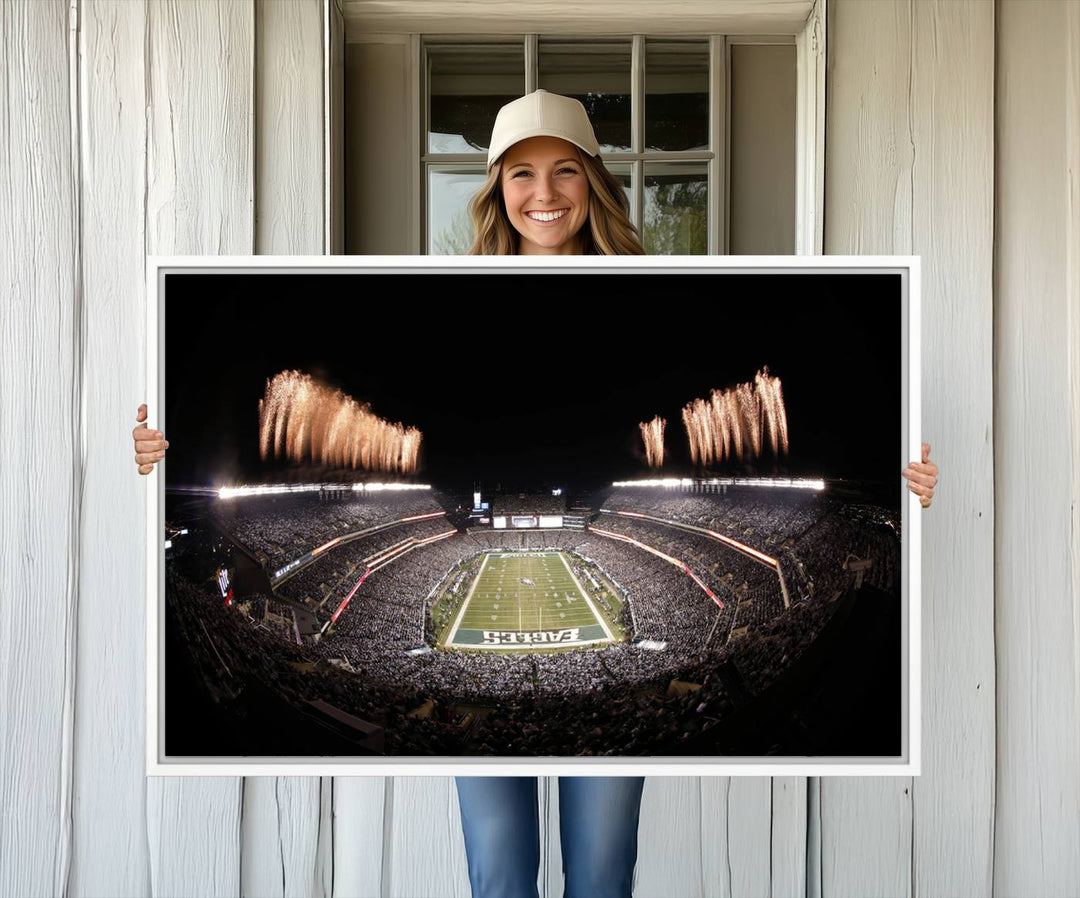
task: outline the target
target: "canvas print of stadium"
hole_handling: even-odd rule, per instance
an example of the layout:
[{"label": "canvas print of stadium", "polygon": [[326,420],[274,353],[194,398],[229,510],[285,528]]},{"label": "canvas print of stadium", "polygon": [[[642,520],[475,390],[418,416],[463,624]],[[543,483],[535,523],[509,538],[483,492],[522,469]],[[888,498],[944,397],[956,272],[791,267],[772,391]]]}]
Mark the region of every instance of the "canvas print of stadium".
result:
[{"label": "canvas print of stadium", "polygon": [[165,552],[162,600],[165,755],[170,758],[896,757],[901,751],[902,684],[901,473],[901,281],[898,273],[514,273],[174,273],[164,277]]}]

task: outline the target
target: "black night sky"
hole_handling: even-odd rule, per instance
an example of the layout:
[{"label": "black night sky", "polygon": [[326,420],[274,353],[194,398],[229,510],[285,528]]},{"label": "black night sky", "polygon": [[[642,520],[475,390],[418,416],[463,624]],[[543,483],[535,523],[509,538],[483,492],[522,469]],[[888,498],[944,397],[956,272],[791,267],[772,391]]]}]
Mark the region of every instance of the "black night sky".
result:
[{"label": "black night sky", "polygon": [[[424,435],[418,481],[449,489],[587,488],[649,474],[637,424],[659,414],[667,419],[665,476],[695,476],[681,417],[682,406],[712,390],[750,381],[763,365],[782,380],[791,446],[790,458],[765,456],[752,468],[729,465],[708,473],[808,474],[896,483],[897,502],[901,493],[901,292],[898,274],[656,274],[611,272],[526,274],[342,273],[313,274],[171,274],[166,278],[166,416],[159,420],[169,440],[167,478],[169,487],[321,479],[323,471],[262,463],[258,453],[258,405],[268,378],[285,369],[299,369],[369,405],[378,416],[418,427]],[[394,479],[375,473],[365,479]]]}]

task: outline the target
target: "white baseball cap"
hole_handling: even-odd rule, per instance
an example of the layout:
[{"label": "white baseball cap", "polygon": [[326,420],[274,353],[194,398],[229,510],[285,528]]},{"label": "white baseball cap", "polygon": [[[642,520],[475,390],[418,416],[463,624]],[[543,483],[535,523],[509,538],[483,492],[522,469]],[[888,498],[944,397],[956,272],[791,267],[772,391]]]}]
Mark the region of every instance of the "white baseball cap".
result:
[{"label": "white baseball cap", "polygon": [[539,89],[505,105],[499,110],[492,132],[487,161],[488,170],[508,148],[525,139],[536,136],[551,136],[569,141],[591,156],[599,155],[599,145],[584,106],[576,99]]}]

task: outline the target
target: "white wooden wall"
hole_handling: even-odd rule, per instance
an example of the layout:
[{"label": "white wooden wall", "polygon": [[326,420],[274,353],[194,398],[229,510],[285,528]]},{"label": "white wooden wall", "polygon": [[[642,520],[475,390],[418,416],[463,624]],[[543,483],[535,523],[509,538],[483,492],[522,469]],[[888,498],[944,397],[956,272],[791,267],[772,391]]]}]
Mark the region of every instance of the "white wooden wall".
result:
[{"label": "white wooden wall", "polygon": [[904,2],[869,4],[829,1],[825,253],[914,254],[922,256],[923,433],[941,470],[940,492],[923,521],[922,656],[923,773],[918,779],[825,779],[821,785],[822,895],[1007,895],[1025,892],[995,892],[993,845],[995,782],[995,664],[993,374],[994,5],[980,2]]},{"label": "white wooden wall", "polygon": [[[130,439],[134,410],[145,398],[143,253],[322,253],[332,244],[329,204],[325,28],[341,24],[333,0],[137,0],[2,0],[0,145],[0,721],[0,896],[468,896],[455,788],[450,778],[144,778],[143,492],[151,482],[135,474]],[[923,776],[917,779],[648,779],[643,800],[637,896],[1077,895],[1080,891],[1080,168],[1080,4],[829,0],[826,252],[923,255],[924,429],[943,472],[939,495],[924,521]],[[545,894],[561,895],[556,783],[543,780]]]},{"label": "white wooden wall", "polygon": [[997,98],[997,241],[995,252],[995,564],[997,787],[993,838],[995,887],[1003,894],[1080,894],[1080,493],[1080,3],[1007,3],[1000,4]]}]

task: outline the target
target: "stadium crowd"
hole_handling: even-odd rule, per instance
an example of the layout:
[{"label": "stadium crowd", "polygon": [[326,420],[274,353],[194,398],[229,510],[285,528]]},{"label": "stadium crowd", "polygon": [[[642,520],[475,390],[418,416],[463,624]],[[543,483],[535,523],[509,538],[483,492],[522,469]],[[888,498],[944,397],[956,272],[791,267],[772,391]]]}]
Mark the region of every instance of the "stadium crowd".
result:
[{"label": "stadium crowd", "polygon": [[[873,506],[839,507],[817,497],[784,499],[779,511],[757,497],[662,495],[624,491],[614,506],[719,530],[780,558],[785,570],[800,571],[795,605],[785,609],[776,573],[708,537],[664,524],[610,514],[600,515],[594,525],[640,540],[686,563],[724,603],[721,610],[680,567],[625,542],[591,532],[471,530],[409,550],[365,579],[327,637],[297,646],[287,626],[258,627],[254,616],[224,606],[213,576],[167,563],[167,593],[200,677],[218,701],[236,700],[245,677],[256,677],[294,702],[318,699],[385,728],[387,754],[624,755],[662,754],[718,723],[739,704],[766,691],[815,640],[837,606],[832,600],[853,582],[842,562],[850,555],[873,560],[868,582],[887,591],[899,587],[899,547],[895,522]],[[486,550],[547,548],[571,552],[577,578],[595,599],[604,594],[589,573],[593,564],[621,591],[628,641],[582,650],[505,654],[459,650],[428,651],[454,603],[443,603],[443,618],[432,619],[435,596],[463,597]],[[231,519],[230,532],[277,564],[343,533],[433,509],[427,495],[380,503],[297,503],[287,511],[249,506]],[[316,610],[324,622],[353,587],[372,556],[391,546],[448,530],[445,517],[389,527],[335,548],[278,587],[275,612],[291,601]],[[687,692],[672,688],[676,680],[694,684]]]},{"label": "stadium crowd", "polygon": [[303,603],[311,607],[335,606],[351,589],[355,582],[381,554],[411,541],[421,540],[453,529],[444,516],[388,526],[383,529],[343,543],[322,554],[309,564],[286,578],[276,589],[279,594]]},{"label": "stadium crowd", "polygon": [[[168,588],[200,677],[217,701],[227,704],[241,696],[246,679],[256,678],[296,706],[317,699],[383,728],[387,755],[651,755],[678,751],[678,744],[721,722],[736,706],[728,692],[730,676],[741,677],[744,690],[755,696],[768,687],[793,657],[816,637],[818,621],[809,617],[809,606],[794,610],[791,620],[776,621],[760,638],[736,640],[711,653],[657,652],[629,643],[559,654],[482,655],[458,651],[411,654],[387,651],[382,641],[359,638],[335,646],[329,641],[301,648],[272,632],[256,627],[207,589],[169,574]],[[676,676],[699,687],[683,695],[668,686]],[[425,716],[412,716],[430,700],[438,712]]]},{"label": "stadium crowd", "polygon": [[523,493],[521,494],[497,494],[492,497],[491,506],[491,514],[496,515],[562,515],[566,510],[566,501],[565,497],[548,494]]},{"label": "stadium crowd", "polygon": [[726,493],[706,494],[687,494],[640,487],[621,487],[612,490],[600,505],[601,509],[608,511],[630,510],[669,520],[715,530],[743,542],[767,554],[788,539],[795,539],[830,509],[828,503],[815,491],[765,489],[752,487],[730,488]]},{"label": "stadium crowd", "polygon": [[260,495],[218,500],[211,505],[210,515],[221,528],[249,550],[272,572],[333,538],[411,516],[441,512],[443,508],[435,491],[387,492],[370,493],[356,492],[343,501],[322,501],[318,492]]}]

